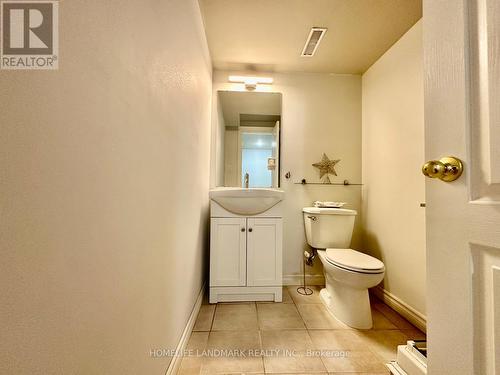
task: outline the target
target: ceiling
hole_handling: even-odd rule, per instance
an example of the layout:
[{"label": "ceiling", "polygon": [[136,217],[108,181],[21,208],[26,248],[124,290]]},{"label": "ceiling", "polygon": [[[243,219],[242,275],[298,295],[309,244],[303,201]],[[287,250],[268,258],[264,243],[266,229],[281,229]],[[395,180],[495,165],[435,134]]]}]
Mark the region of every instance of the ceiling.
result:
[{"label": "ceiling", "polygon": [[[281,116],[281,93],[275,93],[247,92],[219,91],[218,94],[226,127],[236,127],[240,126],[241,115],[245,115],[243,120],[247,123],[253,123],[252,126],[274,126],[276,121],[275,117]],[[253,117],[250,115],[267,115],[267,118],[259,118]],[[264,123],[273,121],[271,125]],[[259,122],[263,122],[260,124],[255,124]]]},{"label": "ceiling", "polygon": [[[209,47],[214,68],[218,70],[242,70],[275,72],[310,72],[356,74],[363,73],[409,29],[422,17],[422,0],[199,0],[203,14]],[[329,28],[314,57],[299,57],[310,30],[313,26]]]}]

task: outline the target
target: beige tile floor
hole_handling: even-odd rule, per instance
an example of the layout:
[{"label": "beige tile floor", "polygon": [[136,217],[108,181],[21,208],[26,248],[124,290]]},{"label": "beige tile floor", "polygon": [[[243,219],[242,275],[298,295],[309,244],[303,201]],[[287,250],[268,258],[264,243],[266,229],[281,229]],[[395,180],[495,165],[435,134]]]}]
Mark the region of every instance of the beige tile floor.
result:
[{"label": "beige tile floor", "polygon": [[395,357],[397,345],[403,344],[409,339],[425,339],[425,335],[389,307],[372,297],[372,310],[374,325],[372,330],[356,330],[348,327],[330,315],[320,301],[319,296],[320,287],[313,287],[313,296],[303,296],[297,293],[295,285],[283,288],[283,303],[220,303],[216,305],[203,304],[200,311],[187,347],[188,351],[182,361],[179,374],[183,375],[200,374],[334,374],[352,374],[378,375],[389,373],[384,364]]}]

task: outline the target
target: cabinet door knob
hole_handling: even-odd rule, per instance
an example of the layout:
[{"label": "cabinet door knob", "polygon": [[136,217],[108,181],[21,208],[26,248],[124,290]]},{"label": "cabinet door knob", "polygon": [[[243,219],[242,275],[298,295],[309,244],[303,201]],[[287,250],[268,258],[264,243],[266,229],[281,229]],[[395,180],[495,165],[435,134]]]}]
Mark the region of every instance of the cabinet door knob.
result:
[{"label": "cabinet door knob", "polygon": [[252,232],[254,230],[251,228],[249,228],[249,232]]},{"label": "cabinet door knob", "polygon": [[241,228],[241,232],[245,232],[245,228]]}]

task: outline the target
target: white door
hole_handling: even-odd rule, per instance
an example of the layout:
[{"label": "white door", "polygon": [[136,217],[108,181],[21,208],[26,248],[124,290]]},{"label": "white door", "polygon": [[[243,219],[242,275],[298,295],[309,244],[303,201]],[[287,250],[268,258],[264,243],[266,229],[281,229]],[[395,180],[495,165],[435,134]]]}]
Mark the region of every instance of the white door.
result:
[{"label": "white door", "polygon": [[246,218],[211,218],[211,225],[210,264],[210,286],[246,286]]},{"label": "white door", "polygon": [[275,188],[278,188],[279,178],[279,170],[280,170],[279,166],[280,144],[280,121],[276,121],[276,122],[275,126],[273,130],[275,142],[275,146],[273,150],[273,157],[275,160],[276,165],[272,173],[273,173],[273,185],[271,185]]},{"label": "white door", "polygon": [[463,159],[465,166],[464,175],[456,181],[447,183],[431,178],[426,182],[427,260],[428,368],[431,375],[446,375],[475,374],[479,375],[500,374],[500,0],[424,0],[425,138],[427,160],[450,155]]},{"label": "white door", "polygon": [[278,286],[282,285],[282,219],[271,219],[257,218],[255,219],[248,219],[247,250],[247,286]]}]

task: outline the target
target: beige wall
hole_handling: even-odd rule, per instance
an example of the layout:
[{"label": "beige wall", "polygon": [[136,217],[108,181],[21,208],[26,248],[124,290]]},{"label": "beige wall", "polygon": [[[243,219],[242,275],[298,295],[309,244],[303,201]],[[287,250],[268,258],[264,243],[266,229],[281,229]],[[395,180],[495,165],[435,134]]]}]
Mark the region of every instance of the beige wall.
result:
[{"label": "beige wall", "polygon": [[210,139],[211,68],[197,0],[139,1],[94,0],[90,1],[63,1],[60,5],[60,71],[0,71],[0,199],[1,203],[0,238],[1,257],[0,268],[0,319],[2,326],[0,345],[0,374],[164,374],[170,359],[149,358],[149,348],[175,348],[202,285],[207,234]]},{"label": "beige wall", "polygon": [[239,178],[238,152],[239,144],[239,131],[235,129],[225,129],[225,147],[224,160],[225,164],[224,175],[224,184],[221,186],[229,186],[234,187],[241,186],[241,182]]},{"label": "beige wall", "polygon": [[366,250],[384,261],[387,270],[383,285],[384,289],[420,313],[425,315],[425,209],[418,205],[425,201],[424,178],[420,171],[424,158],[423,87],[422,23],[420,21],[411,29],[364,74],[362,79],[363,95],[363,217],[364,245]]},{"label": "beige wall", "polygon": [[[281,188],[286,191],[284,221],[284,246],[283,271],[285,283],[298,283],[302,270],[302,254],[306,246],[302,214],[302,208],[310,205],[316,200],[347,201],[350,208],[360,209],[361,187],[299,185],[293,184],[305,178],[309,181],[319,181],[319,173],[311,164],[320,160],[324,151],[330,158],[342,159],[337,168],[339,177],[331,177],[332,181],[341,182],[345,179],[359,183],[361,179],[361,77],[355,75],[302,74],[263,74],[259,75],[273,77],[275,81],[273,85],[260,85],[256,90],[271,92],[281,92],[283,101],[282,116],[282,151]],[[245,74],[233,72],[214,71],[214,98],[217,90],[244,90],[243,84],[232,84],[227,82],[229,74]],[[322,283],[322,272],[319,259],[314,268],[308,268],[307,272],[313,275],[310,281]],[[355,248],[360,248],[360,217],[356,221],[356,232],[352,243]],[[288,170],[293,175],[289,181],[283,177]]]}]

